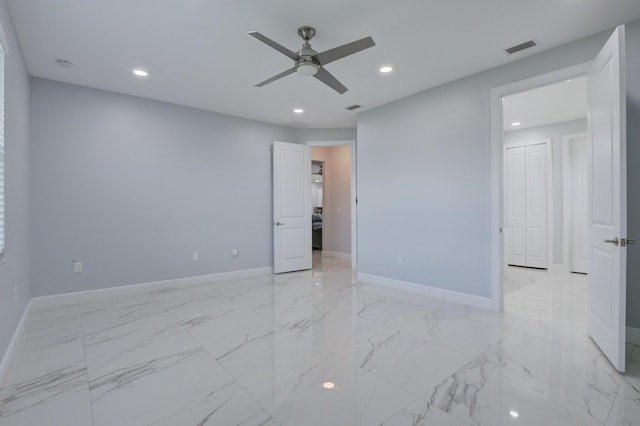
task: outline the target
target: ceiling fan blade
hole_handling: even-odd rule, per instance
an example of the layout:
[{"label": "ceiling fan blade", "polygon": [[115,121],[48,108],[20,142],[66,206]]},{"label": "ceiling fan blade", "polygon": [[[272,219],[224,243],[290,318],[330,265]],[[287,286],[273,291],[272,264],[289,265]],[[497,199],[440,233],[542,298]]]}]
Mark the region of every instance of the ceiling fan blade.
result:
[{"label": "ceiling fan blade", "polygon": [[295,69],[297,68],[293,67],[289,69],[270,78],[266,80],[255,85],[255,87],[261,87],[274,81],[284,77],[293,73],[297,70]]},{"label": "ceiling fan blade", "polygon": [[312,57],[323,66],[329,63],[366,49],[375,46],[375,43],[371,37],[368,37],[349,43],[337,47],[317,54]]},{"label": "ceiling fan blade", "polygon": [[320,67],[318,71],[314,76],[317,79],[329,86],[336,91],[341,94],[345,93],[348,89],[341,83],[331,74],[322,67]]},{"label": "ceiling fan blade", "polygon": [[300,59],[299,55],[267,37],[256,31],[252,31],[247,34],[259,40],[282,53],[291,59],[295,61]]}]

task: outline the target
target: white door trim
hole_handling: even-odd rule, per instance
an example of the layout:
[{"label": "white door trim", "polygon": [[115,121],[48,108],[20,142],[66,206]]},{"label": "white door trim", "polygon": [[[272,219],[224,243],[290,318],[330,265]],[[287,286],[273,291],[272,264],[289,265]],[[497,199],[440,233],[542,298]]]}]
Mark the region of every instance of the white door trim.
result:
[{"label": "white door trim", "polygon": [[567,272],[571,272],[571,244],[570,240],[571,236],[570,228],[571,224],[570,216],[569,212],[571,211],[570,182],[570,178],[569,174],[570,168],[570,160],[569,145],[572,140],[580,138],[587,138],[587,132],[578,132],[580,133],[567,134],[562,136],[562,164],[563,180],[562,184],[563,204],[563,267]]},{"label": "white door trim", "polygon": [[503,124],[502,98],[511,94],[553,83],[565,79],[574,78],[578,76],[585,75],[591,62],[587,62],[491,89],[491,96],[491,217],[491,258],[492,306],[495,311],[503,311],[503,240],[501,230],[503,221],[502,214],[502,179],[503,133],[504,129]]},{"label": "white door trim", "polygon": [[311,146],[351,146],[351,229],[351,268],[355,271],[357,268],[357,215],[356,213],[357,205],[356,201],[357,197],[356,161],[357,151],[357,145],[355,140],[340,140],[336,141],[306,141],[305,144]]},{"label": "white door trim", "polygon": [[[525,146],[545,144],[546,148],[547,174],[547,269],[551,270],[553,263],[554,254],[553,247],[554,213],[553,196],[553,189],[552,140],[549,138],[507,143],[503,145],[503,171],[505,167],[506,157],[504,153],[509,148],[521,147]],[[506,181],[503,174],[502,192],[506,194]],[[503,218],[506,218],[506,203],[503,203],[502,210]],[[506,223],[502,224],[503,232],[506,227]]]}]

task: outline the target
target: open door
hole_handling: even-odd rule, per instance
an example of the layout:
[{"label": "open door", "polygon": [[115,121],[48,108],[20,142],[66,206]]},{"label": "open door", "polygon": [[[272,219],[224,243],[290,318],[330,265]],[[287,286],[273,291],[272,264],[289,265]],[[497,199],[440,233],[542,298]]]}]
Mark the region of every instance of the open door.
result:
[{"label": "open door", "polygon": [[588,73],[588,90],[589,106],[588,110],[589,190],[590,207],[589,230],[590,236],[589,293],[590,301],[588,326],[589,334],[617,370],[624,373],[625,367],[626,289],[626,109],[624,26],[619,25],[592,64]]},{"label": "open door", "polygon": [[311,202],[311,146],[280,142],[274,142],[273,149],[273,207],[274,273],[278,273],[308,269],[312,268],[311,215],[312,211]]}]

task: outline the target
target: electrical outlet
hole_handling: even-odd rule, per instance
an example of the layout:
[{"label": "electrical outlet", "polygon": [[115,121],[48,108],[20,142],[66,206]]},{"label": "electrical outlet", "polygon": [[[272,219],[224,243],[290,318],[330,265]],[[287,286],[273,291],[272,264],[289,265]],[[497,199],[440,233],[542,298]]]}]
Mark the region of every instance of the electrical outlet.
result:
[{"label": "electrical outlet", "polygon": [[397,256],[396,254],[396,263],[399,264],[403,263],[403,259],[402,255],[398,254]]},{"label": "electrical outlet", "polygon": [[231,253],[233,257],[237,257],[239,254],[239,253],[238,249],[232,249],[232,252]]},{"label": "electrical outlet", "polygon": [[195,251],[194,251],[192,256],[192,260],[195,261],[199,261],[199,252]]},{"label": "electrical outlet", "polygon": [[82,272],[82,262],[78,261],[74,261],[73,264],[73,271],[74,273],[78,273]]}]

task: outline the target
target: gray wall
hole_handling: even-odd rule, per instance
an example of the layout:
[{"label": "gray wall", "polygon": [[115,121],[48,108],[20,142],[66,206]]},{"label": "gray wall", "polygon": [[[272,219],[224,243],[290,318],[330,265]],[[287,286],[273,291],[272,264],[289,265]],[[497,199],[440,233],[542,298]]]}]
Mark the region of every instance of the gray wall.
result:
[{"label": "gray wall", "polygon": [[6,0],[0,0],[0,21],[3,31],[7,38],[8,48],[5,57],[5,154],[6,261],[0,265],[0,360],[4,354],[27,303],[31,296],[29,270],[30,263],[29,252],[29,148],[29,82],[20,47],[17,41],[10,17]]},{"label": "gray wall", "polygon": [[309,141],[335,141],[356,140],[357,132],[356,128],[333,128],[331,129],[305,129],[299,131],[299,140],[301,144]]},{"label": "gray wall", "polygon": [[351,254],[351,146],[333,146],[331,147],[312,147],[312,160],[325,161],[323,175],[323,251],[329,251],[347,254]]},{"label": "gray wall", "polygon": [[535,140],[546,139],[551,139],[552,151],[553,221],[554,219],[553,239],[553,264],[563,264],[563,176],[562,139],[565,135],[583,132],[587,132],[587,119],[583,119],[514,131],[505,132],[503,140],[505,144]]},{"label": "gray wall", "polygon": [[[627,25],[626,30],[627,86],[627,162],[628,196],[628,238],[640,240],[640,21],[631,25]],[[640,245],[628,247],[627,253],[628,257],[627,262],[627,325],[633,327],[640,328]]]},{"label": "gray wall", "polygon": [[[487,297],[491,296],[490,268],[491,166],[490,150],[491,144],[490,93],[493,88],[593,59],[609,35],[607,31],[518,61],[437,87],[360,114],[358,124],[358,265],[361,272]],[[395,263],[397,253],[403,255],[404,263]]]},{"label": "gray wall", "polygon": [[[33,292],[38,296],[269,266],[273,263],[272,235],[271,146],[274,140],[298,142],[298,130],[109,92],[34,78],[31,82],[32,132],[32,159]],[[72,273],[73,260],[83,261],[83,273]],[[239,248],[240,256],[233,259],[230,251]],[[199,251],[200,261],[192,261],[193,251]]]}]

